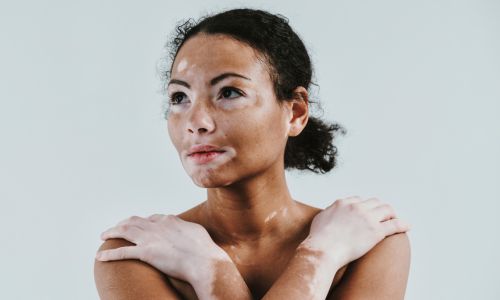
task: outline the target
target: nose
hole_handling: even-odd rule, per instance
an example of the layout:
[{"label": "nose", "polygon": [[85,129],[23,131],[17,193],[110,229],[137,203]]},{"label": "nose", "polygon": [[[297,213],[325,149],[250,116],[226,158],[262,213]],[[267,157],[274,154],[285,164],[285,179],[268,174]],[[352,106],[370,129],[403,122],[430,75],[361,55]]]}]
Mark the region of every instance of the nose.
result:
[{"label": "nose", "polygon": [[187,125],[187,129],[189,133],[196,133],[200,134],[212,132],[215,128],[215,124],[212,115],[210,107],[206,104],[202,103],[205,101],[194,101],[190,109],[188,117]]}]

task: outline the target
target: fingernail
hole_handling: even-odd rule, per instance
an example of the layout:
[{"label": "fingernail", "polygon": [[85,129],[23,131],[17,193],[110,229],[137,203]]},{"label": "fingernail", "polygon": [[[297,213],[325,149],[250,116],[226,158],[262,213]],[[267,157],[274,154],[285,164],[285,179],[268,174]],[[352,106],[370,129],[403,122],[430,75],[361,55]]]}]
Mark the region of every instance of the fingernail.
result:
[{"label": "fingernail", "polygon": [[95,258],[99,260],[101,257],[101,252],[97,252]]}]

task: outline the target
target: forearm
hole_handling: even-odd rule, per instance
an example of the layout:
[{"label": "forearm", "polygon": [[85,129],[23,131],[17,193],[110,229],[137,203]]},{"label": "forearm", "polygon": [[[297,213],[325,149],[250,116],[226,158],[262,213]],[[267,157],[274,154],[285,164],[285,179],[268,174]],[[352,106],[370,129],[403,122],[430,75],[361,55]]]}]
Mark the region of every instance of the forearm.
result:
[{"label": "forearm", "polygon": [[253,300],[252,295],[239,271],[229,257],[227,258],[215,258],[210,261],[205,272],[199,272],[190,282],[196,293],[199,300],[220,300],[224,299],[245,300]]},{"label": "forearm", "polygon": [[[305,241],[296,249],[295,254],[288,264],[285,270],[263,297],[262,300],[295,299],[314,300],[319,299],[324,300],[328,293],[335,275],[340,266],[335,259],[323,251],[316,250],[320,248],[312,246]],[[228,256],[223,255],[221,256],[214,256],[207,264],[192,275],[189,281],[200,300],[219,300],[223,299],[252,300],[253,298],[251,293],[243,278],[234,264]]]},{"label": "forearm", "polygon": [[301,244],[296,250],[295,254],[282,274],[264,296],[262,300],[289,299],[297,299],[314,300],[319,299],[324,300],[328,293],[336,272],[340,267],[334,260],[323,252],[309,247],[305,244]]}]

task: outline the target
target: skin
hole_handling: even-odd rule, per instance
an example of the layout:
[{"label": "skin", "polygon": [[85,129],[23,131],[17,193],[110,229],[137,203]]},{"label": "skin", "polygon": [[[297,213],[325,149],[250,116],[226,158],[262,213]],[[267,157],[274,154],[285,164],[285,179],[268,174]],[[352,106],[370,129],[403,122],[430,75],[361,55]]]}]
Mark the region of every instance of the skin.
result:
[{"label": "skin", "polygon": [[[117,262],[96,262],[95,270],[96,284],[102,299],[179,299],[180,294],[185,299],[234,299],[324,299],[329,291],[328,299],[403,299],[409,267],[409,242],[404,232],[409,228],[396,219],[392,208],[374,197],[363,201],[358,196],[338,201],[323,210],[310,206],[292,198],[286,184],[283,159],[287,137],[300,134],[308,119],[307,92],[302,86],[296,88],[296,98],[278,105],[267,67],[251,47],[225,36],[199,34],[186,42],[180,50],[172,67],[172,79],[167,92],[178,104],[170,107],[168,118],[168,132],[185,170],[196,185],[207,189],[206,201],[172,218],[155,215],[145,219],[136,217],[120,222],[129,226],[127,230],[118,226],[103,233],[104,243],[99,250],[114,249]],[[212,144],[226,151],[215,160],[202,165],[196,164],[186,155],[193,144]],[[249,79],[229,75],[212,86],[210,80],[226,72],[237,73]],[[229,86],[239,89],[244,95],[223,88]],[[136,258],[148,263],[129,260],[125,258]]]},{"label": "skin", "polygon": [[[179,154],[183,167],[196,185],[207,188],[207,200],[200,205],[178,216],[183,219],[203,225],[215,242],[229,254],[243,275],[247,278],[250,289],[262,294],[283,268],[297,246],[308,234],[308,226],[314,215],[321,210],[292,199],[286,184],[283,158],[287,137],[298,135],[305,126],[308,118],[308,107],[305,101],[286,102],[281,106],[277,104],[268,70],[251,47],[224,36],[200,35],[187,41],[178,54],[172,68],[171,78],[188,82],[191,88],[176,84],[170,84],[167,91],[170,96],[177,92],[185,93],[177,99],[183,104],[172,106],[168,118],[168,131],[172,142]],[[211,144],[227,149],[224,159],[212,164],[196,165],[186,157],[189,147],[194,144]],[[232,72],[243,75],[251,80],[230,76],[212,87],[206,84],[213,78],[225,72]],[[226,99],[217,97],[222,86],[232,86],[244,92],[243,97],[232,91]],[[302,87],[296,90],[307,100],[307,91]]]}]

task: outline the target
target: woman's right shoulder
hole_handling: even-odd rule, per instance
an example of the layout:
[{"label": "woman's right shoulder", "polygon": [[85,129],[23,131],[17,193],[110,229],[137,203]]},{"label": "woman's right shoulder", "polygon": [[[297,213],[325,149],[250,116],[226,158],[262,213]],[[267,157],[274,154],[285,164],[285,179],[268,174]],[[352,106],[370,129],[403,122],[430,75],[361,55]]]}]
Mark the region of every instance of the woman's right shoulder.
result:
[{"label": "woman's right shoulder", "polygon": [[[94,265],[94,280],[101,300],[108,299],[164,299],[177,300],[182,299],[178,292],[167,279],[166,275],[150,265],[137,259],[124,259],[126,260],[106,261],[95,260]],[[135,244],[127,240],[119,238],[112,238],[103,242],[97,251],[120,248],[126,246],[133,246]]]}]

